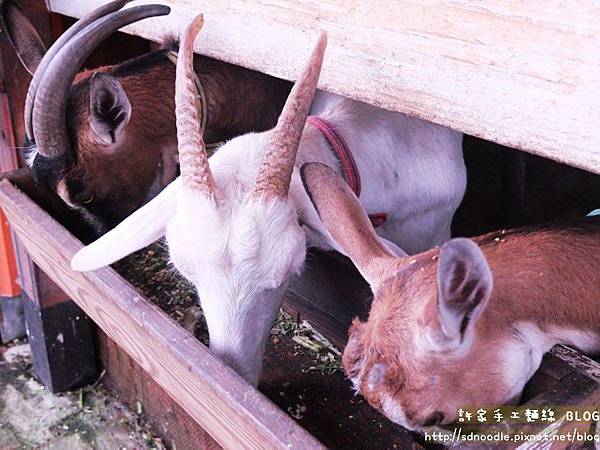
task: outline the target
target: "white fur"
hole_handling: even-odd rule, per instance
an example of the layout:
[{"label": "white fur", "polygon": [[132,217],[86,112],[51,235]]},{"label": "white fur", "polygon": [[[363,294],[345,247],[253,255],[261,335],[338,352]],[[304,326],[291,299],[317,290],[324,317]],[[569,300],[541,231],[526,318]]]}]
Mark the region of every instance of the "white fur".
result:
[{"label": "white fur", "polygon": [[517,340],[513,337],[507,340],[502,344],[500,361],[504,361],[504,369],[506,384],[508,391],[506,397],[512,399],[518,399],[525,385],[539,367],[541,363],[543,355],[550,350],[554,345],[563,344],[574,346],[585,352],[593,351],[598,348],[599,336],[593,333],[553,326],[544,331],[531,322],[518,322],[514,327],[519,336]]},{"label": "white fur", "polygon": [[414,431],[417,429],[409,423],[404,412],[402,407],[392,396],[387,393],[383,393],[380,398],[380,400],[383,411],[387,418],[399,425],[400,425],[407,429]]},{"label": "white fur", "polygon": [[159,195],[146,205],[135,212],[112,230],[93,243],[79,251],[71,260],[71,266],[74,270],[83,271],[93,270],[110,264],[150,244],[164,236],[167,224],[176,212],[176,195],[180,185],[179,179],[176,179],[162,191]]},{"label": "white fur", "polygon": [[32,146],[26,153],[25,158],[27,164],[30,168],[33,167],[34,161],[38,153],[37,148],[36,146]]},{"label": "white fur", "polygon": [[368,389],[372,390],[378,388],[382,384],[385,379],[386,367],[384,363],[377,363],[372,366],[367,379],[367,385]]},{"label": "white fur", "polygon": [[557,344],[563,344],[575,347],[585,353],[594,353],[600,346],[600,337],[597,333],[559,327],[551,327],[547,333],[552,340]]},{"label": "white fur", "polygon": [[[218,207],[205,198],[180,191],[177,213],[168,225],[167,236],[172,261],[176,268],[196,285],[208,326],[211,350],[236,370],[248,381],[256,385],[259,380],[265,343],[273,321],[280,307],[289,277],[300,270],[306,251],[305,237],[297,223],[293,203],[288,200],[264,201],[245,197],[244,185],[234,182],[223,185],[228,201]],[[272,235],[278,236],[277,240],[270,239]],[[209,239],[198,239],[206,235]]]},{"label": "white fur", "polygon": [[[301,182],[298,169],[304,162],[322,162],[340,171],[339,164],[320,132],[309,125],[304,130],[287,200],[266,201],[249,196],[264,155],[266,133],[243,135],[224,144],[210,160],[211,171],[218,189],[217,203],[183,189],[176,181],[170,185],[177,194],[177,208],[164,204],[173,194],[161,194],[113,230],[80,252],[73,260],[73,268],[87,270],[108,264],[149,243],[166,226],[170,254],[175,267],[196,286],[208,324],[211,349],[254,385],[259,381],[265,341],[276,313],[281,305],[285,288],[291,276],[299,271],[305,258],[307,245],[340,251],[320,220]],[[355,158],[363,181],[360,201],[368,213],[387,212],[389,221],[376,230],[395,254],[416,253],[441,243],[450,237],[450,221],[464,194],[466,179],[459,133],[433,124],[330,94],[318,93],[311,113],[318,113],[341,131]]]}]

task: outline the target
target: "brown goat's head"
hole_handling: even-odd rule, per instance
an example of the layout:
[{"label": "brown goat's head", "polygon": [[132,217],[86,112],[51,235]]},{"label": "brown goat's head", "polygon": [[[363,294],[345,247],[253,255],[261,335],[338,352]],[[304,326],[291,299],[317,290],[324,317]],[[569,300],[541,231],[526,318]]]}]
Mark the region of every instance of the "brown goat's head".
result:
[{"label": "brown goat's head", "polygon": [[[304,184],[319,215],[332,237],[351,259],[372,287],[374,298],[367,323],[355,320],[349,332],[349,340],[343,355],[344,367],[356,390],[391,420],[413,430],[432,425],[449,423],[455,420],[459,408],[478,406],[499,406],[519,395],[526,381],[541,361],[541,354],[532,356],[530,348],[503,327],[493,327],[481,320],[492,296],[493,280],[488,262],[477,245],[469,239],[453,239],[439,248],[411,257],[393,255],[379,240],[358,200],[343,180],[331,169],[319,162],[304,165],[301,172]],[[509,348],[511,357],[506,357]]]},{"label": "brown goat's head", "polygon": [[[390,261],[396,270],[386,271],[385,279],[374,291],[375,295],[368,321],[363,323],[356,318],[349,331],[349,340],[343,354],[343,365],[356,390],[364,396],[369,403],[393,421],[409,429],[418,430],[424,427],[454,422],[460,407],[496,407],[514,399],[520,392],[527,378],[516,376],[521,383],[516,391],[503,357],[505,347],[500,340],[477,340],[475,325],[491,294],[491,274],[473,275],[470,256],[465,259],[465,251],[479,251],[474,243],[466,240],[450,241],[444,251],[461,253],[459,259],[434,251],[403,261]],[[435,288],[441,284],[448,287],[445,282],[439,283],[440,277],[462,286],[460,290],[452,292],[452,298],[447,298]],[[437,266],[438,257],[444,265],[452,265],[450,276]],[[516,344],[510,360],[519,360],[520,348]],[[465,280],[465,275],[472,276],[472,280]]]},{"label": "brown goat's head", "polygon": [[[2,24],[5,34],[25,67],[32,75],[25,106],[26,156],[36,182],[54,191],[68,204],[81,212],[100,233],[114,226],[143,204],[176,176],[177,171],[173,97],[175,70],[164,51],[157,51],[115,66],[77,73],[95,48],[108,36],[125,25],[150,17],[168,14],[171,9],[162,5],[147,5],[121,10],[130,0],[117,0],[104,5],[81,19],[68,30],[46,51],[35,29],[16,4],[9,0],[0,2]],[[152,90],[160,90],[160,96]]]}]

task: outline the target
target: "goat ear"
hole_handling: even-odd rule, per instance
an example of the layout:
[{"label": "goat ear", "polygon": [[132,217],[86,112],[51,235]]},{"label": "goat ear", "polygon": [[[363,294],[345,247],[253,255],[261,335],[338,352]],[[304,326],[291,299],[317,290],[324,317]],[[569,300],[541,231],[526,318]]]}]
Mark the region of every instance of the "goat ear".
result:
[{"label": "goat ear", "polygon": [[16,52],[19,59],[28,72],[33,75],[41,60],[46,52],[45,46],[41,38],[33,25],[13,0],[5,0],[0,2],[0,18],[2,29],[8,40]]},{"label": "goat ear", "polygon": [[151,201],[136,211],[116,227],[105,234],[94,242],[80,250],[74,255],[71,261],[72,270],[83,271],[94,270],[108,265],[152,243],[165,235],[167,223],[176,213],[177,193],[180,188],[180,182],[179,177],[169,185]]},{"label": "goat ear", "polygon": [[104,73],[97,72],[92,75],[90,83],[90,103],[89,122],[94,133],[106,144],[114,144],[118,142],[122,136],[123,131],[130,119],[132,109],[128,98],[119,81],[111,75]]},{"label": "goat ear", "polygon": [[473,325],[487,304],[493,290],[493,279],[491,271],[485,257],[477,245],[469,239],[461,238],[451,240],[444,244],[440,250],[437,272],[439,322],[444,336],[451,339],[458,338],[462,339],[467,329]]},{"label": "goat ear", "polygon": [[320,163],[308,163],[301,167],[301,176],[306,190],[319,216],[333,239],[353,262],[365,278],[372,286],[377,284],[389,262],[393,261],[393,256],[386,246],[381,243],[360,203],[345,181],[329,167]]}]

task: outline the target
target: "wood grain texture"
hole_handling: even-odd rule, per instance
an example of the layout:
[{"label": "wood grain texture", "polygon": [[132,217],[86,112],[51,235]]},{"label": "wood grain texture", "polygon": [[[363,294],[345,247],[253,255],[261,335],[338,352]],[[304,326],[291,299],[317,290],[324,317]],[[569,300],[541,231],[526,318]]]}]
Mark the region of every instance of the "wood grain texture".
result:
[{"label": "wood grain texture", "polygon": [[[201,53],[287,79],[296,79],[321,29],[328,32],[329,42],[320,82],[321,88],[386,108],[411,114],[480,137],[600,173],[600,108],[598,104],[598,90],[600,86],[600,4],[592,0],[569,2],[560,0],[507,2],[500,0],[473,2],[462,0],[428,1],[290,0],[165,0],[174,9],[170,16],[141,22],[126,28],[127,32],[158,40],[167,32],[180,32],[196,13],[203,12],[206,24],[195,48]],[[51,11],[78,17],[107,0],[46,0]]]},{"label": "wood grain texture", "polygon": [[106,371],[102,381],[118,398],[133,410],[139,409],[138,402],[142,405],[144,419],[149,423],[154,433],[161,438],[166,447],[170,449],[189,450],[195,449],[210,450],[216,450],[221,448],[155,381],[126,353],[105,334],[100,330],[98,334],[98,346],[102,365]]},{"label": "wood grain texture", "polygon": [[301,275],[293,279],[286,295],[283,309],[294,318],[297,314],[302,320],[307,320],[338,348],[343,350],[347,341],[349,328],[353,319],[357,316],[366,321],[370,307],[372,296],[370,288],[349,260],[333,252],[322,252],[312,249],[307,256]]},{"label": "wood grain texture", "polygon": [[0,185],[0,203],[13,229],[17,233],[35,262],[69,295],[73,298],[104,332],[122,348],[201,426],[223,447],[236,448],[299,448],[303,449],[322,448],[321,444],[230,369],[213,357],[204,346],[157,307],[149,302],[110,268],[87,273],[77,273],[70,270],[69,262],[73,254],[83,245],[7,180],[1,180]]}]

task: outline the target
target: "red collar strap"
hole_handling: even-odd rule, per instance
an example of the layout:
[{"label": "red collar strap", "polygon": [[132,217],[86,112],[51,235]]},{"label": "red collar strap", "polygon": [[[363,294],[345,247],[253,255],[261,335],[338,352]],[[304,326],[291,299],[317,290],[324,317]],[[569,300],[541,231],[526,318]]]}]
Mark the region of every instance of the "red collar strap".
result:
[{"label": "red collar strap", "polygon": [[[345,180],[358,199],[361,191],[361,180],[357,165],[350,150],[342,136],[325,120],[317,116],[308,116],[307,121],[321,132],[327,141],[331,149],[341,164],[343,175]],[[387,220],[387,213],[369,214],[369,218],[374,227],[379,227]]]}]

